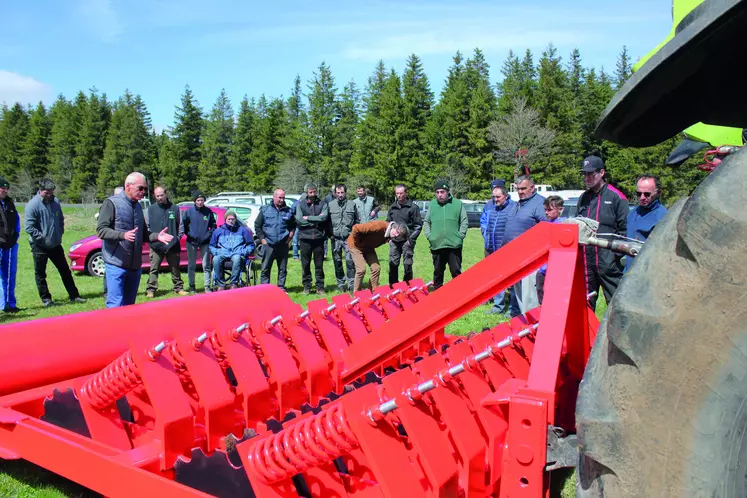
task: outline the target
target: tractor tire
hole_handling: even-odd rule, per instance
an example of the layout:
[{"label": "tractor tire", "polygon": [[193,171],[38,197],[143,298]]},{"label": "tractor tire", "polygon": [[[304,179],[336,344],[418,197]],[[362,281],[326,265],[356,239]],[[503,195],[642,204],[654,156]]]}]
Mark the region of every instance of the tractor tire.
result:
[{"label": "tractor tire", "polygon": [[662,220],[620,284],[601,325],[581,383],[577,405],[577,425],[580,455],[578,470],[577,497],[678,496],[717,497],[747,497],[747,443],[744,439],[747,426],[747,181],[747,149],[724,161],[696,190],[689,199],[679,201]]}]

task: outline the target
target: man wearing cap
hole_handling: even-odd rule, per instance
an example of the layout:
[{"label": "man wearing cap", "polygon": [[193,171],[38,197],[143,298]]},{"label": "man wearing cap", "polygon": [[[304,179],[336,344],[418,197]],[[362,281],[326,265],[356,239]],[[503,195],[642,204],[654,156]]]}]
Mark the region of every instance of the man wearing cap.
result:
[{"label": "man wearing cap", "polygon": [[10,184],[5,178],[0,176],[0,282],[3,286],[0,290],[0,304],[4,313],[16,313],[22,310],[16,306],[15,287],[16,281],[18,246],[17,242],[20,235],[20,218],[13,201],[8,195]]},{"label": "man wearing cap", "polygon": [[135,303],[141,275],[143,241],[169,243],[174,237],[166,232],[166,228],[157,233],[151,233],[148,229],[140,202],[147,188],[147,181],[144,175],[138,172],[133,172],[126,177],[123,193],[108,198],[103,203],[99,213],[97,228],[97,234],[103,242],[102,253],[105,264],[105,277],[107,281],[107,292],[106,307],[110,308],[131,305]]},{"label": "man wearing cap", "polygon": [[461,266],[463,241],[466,236],[468,228],[468,217],[462,202],[452,197],[448,181],[439,179],[434,186],[436,198],[430,202],[429,210],[423,224],[423,231],[430,245],[434,268],[433,280],[435,289],[440,288],[443,284],[445,270],[448,263],[452,279],[461,274]]},{"label": "man wearing cap", "polygon": [[[504,180],[497,179],[491,182],[492,198],[486,204],[483,209],[480,220],[480,226],[482,235],[484,239],[484,244],[485,258],[501,248],[509,211],[514,202],[511,200]],[[489,312],[492,314],[504,314],[507,310],[507,306],[505,298],[506,290],[502,291],[493,298],[493,306]]]},{"label": "man wearing cap", "polygon": [[174,292],[179,295],[185,295],[189,293],[184,291],[180,268],[180,256],[181,248],[180,241],[183,234],[183,226],[179,207],[173,204],[169,199],[167,190],[164,186],[160,185],[153,190],[156,202],[148,208],[148,216],[147,223],[151,232],[157,232],[165,228],[174,238],[167,244],[156,242],[149,244],[149,255],[150,267],[146,290],[146,298],[153,298],[158,288],[158,277],[161,264],[165,259],[170,270]]},{"label": "man wearing cap", "polygon": [[186,244],[188,260],[188,284],[190,293],[196,293],[195,278],[197,252],[199,249],[204,278],[204,290],[209,293],[212,289],[212,261],[210,249],[210,241],[217,224],[215,215],[211,209],[205,205],[205,196],[199,192],[193,194],[194,204],[187,209],[182,218],[183,230],[187,242]]},{"label": "man wearing cap", "polygon": [[[252,231],[240,222],[235,211],[230,208],[225,215],[225,223],[213,232],[210,243],[210,249],[214,257],[214,278],[218,290],[232,289],[238,286],[241,275],[241,271],[247,257],[254,251],[255,245]],[[223,275],[223,265],[226,260],[230,260],[232,264],[230,279],[226,287]]]},{"label": "man wearing cap", "polygon": [[302,268],[303,294],[310,294],[312,285],[311,268],[311,261],[313,256],[315,269],[316,287],[317,294],[324,295],[324,271],[323,267],[324,259],[323,245],[327,234],[328,206],[317,195],[317,186],[311,182],[306,189],[306,197],[299,200],[296,206],[295,216],[297,228],[299,232],[299,244]]},{"label": "man wearing cap", "polygon": [[407,238],[403,240],[391,239],[389,243],[389,284],[393,285],[398,282],[398,269],[401,258],[404,265],[403,280],[407,282],[413,279],[413,265],[415,245],[423,225],[420,209],[409,199],[407,187],[403,184],[397,184],[395,188],[396,201],[390,206],[387,215],[387,222],[398,222],[407,226],[409,234]]},{"label": "man wearing cap", "polygon": [[[611,239],[613,234],[624,236],[626,234],[627,220],[629,209],[627,200],[623,193],[607,183],[604,178],[605,172],[605,164],[599,156],[590,156],[584,159],[581,170],[587,189],[578,200],[578,216],[589,218],[599,222],[598,236],[604,238]],[[592,246],[585,246],[587,292],[597,292],[602,287],[607,303],[611,301],[623,274],[622,256],[615,254],[611,250]],[[597,297],[596,295],[589,300],[592,309],[596,309]]]},{"label": "man wearing cap", "polygon": [[25,210],[25,230],[28,234],[34,265],[36,283],[39,295],[45,307],[55,305],[47,284],[46,275],[47,261],[51,261],[57,269],[71,302],[76,303],[85,303],[85,299],[81,298],[66,259],[65,252],[62,246],[62,238],[64,231],[64,216],[59,202],[54,193],[56,187],[53,181],[45,178],[39,182],[39,191],[28,203]]}]

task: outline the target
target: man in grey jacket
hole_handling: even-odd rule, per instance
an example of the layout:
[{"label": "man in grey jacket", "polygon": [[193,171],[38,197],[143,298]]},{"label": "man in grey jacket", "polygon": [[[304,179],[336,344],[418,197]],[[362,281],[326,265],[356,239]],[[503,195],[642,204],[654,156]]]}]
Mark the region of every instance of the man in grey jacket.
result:
[{"label": "man in grey jacket", "polygon": [[25,211],[25,230],[29,235],[29,241],[31,248],[34,265],[36,285],[41,299],[45,307],[55,305],[47,284],[46,275],[47,263],[50,259],[57,269],[72,303],[85,303],[85,299],[81,298],[68,265],[62,243],[62,238],[64,231],[64,216],[59,202],[54,193],[56,187],[53,181],[48,179],[44,179],[39,182],[40,189],[27,205]]},{"label": "man in grey jacket", "polygon": [[[350,234],[354,221],[355,213],[352,201],[348,200],[346,196],[346,185],[338,183],[335,187],[335,198],[328,202],[328,208],[332,229],[332,252],[338,290],[342,292],[352,291],[355,277],[355,266],[350,252],[347,245],[347,239]],[[343,254],[346,263],[347,277],[343,266]]]},{"label": "man in grey jacket", "polygon": [[167,233],[167,227],[158,233],[149,233],[144,217],[142,207],[139,201],[144,197],[147,186],[147,180],[141,173],[133,172],[125,179],[124,190],[121,194],[112,196],[105,200],[100,210],[97,228],[97,234],[103,242],[102,252],[105,263],[108,293],[106,307],[109,308],[135,304],[141,274],[143,241],[170,243],[174,237]]}]

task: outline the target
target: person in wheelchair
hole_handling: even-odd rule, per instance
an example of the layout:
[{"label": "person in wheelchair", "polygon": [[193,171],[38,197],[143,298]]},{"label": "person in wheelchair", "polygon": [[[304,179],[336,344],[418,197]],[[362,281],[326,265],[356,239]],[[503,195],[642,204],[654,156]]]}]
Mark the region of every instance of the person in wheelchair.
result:
[{"label": "person in wheelchair", "polygon": [[[253,234],[249,228],[239,221],[235,211],[229,209],[225,215],[225,223],[213,232],[210,244],[210,250],[214,257],[214,281],[218,291],[239,287],[242,270],[246,265],[247,258],[253,253],[255,246]],[[225,267],[230,262],[231,272],[228,284],[226,284],[224,275]]]}]

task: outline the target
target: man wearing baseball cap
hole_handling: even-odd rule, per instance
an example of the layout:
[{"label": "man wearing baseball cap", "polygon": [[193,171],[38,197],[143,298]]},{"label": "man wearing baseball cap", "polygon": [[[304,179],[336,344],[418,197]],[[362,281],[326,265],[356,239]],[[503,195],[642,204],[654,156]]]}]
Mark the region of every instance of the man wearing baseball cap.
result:
[{"label": "man wearing baseball cap", "polygon": [[436,198],[430,202],[429,209],[423,222],[423,231],[426,238],[429,242],[434,266],[434,273],[433,280],[435,289],[440,288],[443,284],[445,270],[448,263],[452,279],[461,274],[462,251],[463,241],[466,236],[468,228],[468,219],[464,205],[460,200],[454,199],[450,193],[450,187],[447,180],[438,180],[434,187]]},{"label": "man wearing baseball cap", "polygon": [[[580,171],[583,175],[587,189],[580,197],[578,203],[578,216],[594,219],[599,222],[598,236],[609,239],[614,234],[625,236],[626,232],[627,218],[629,211],[628,202],[624,194],[605,181],[605,164],[599,156],[589,156],[584,159]],[[585,246],[587,292],[597,292],[602,287],[607,303],[610,302],[623,274],[622,257],[607,249],[599,248],[595,246]],[[596,308],[597,296],[596,295],[589,300],[592,309]]]},{"label": "man wearing baseball cap", "polygon": [[17,242],[20,235],[20,219],[13,201],[8,195],[10,184],[5,178],[0,177],[0,281],[1,285],[0,292],[0,305],[5,313],[15,313],[22,310],[16,306],[15,288],[17,267],[18,246]]}]

